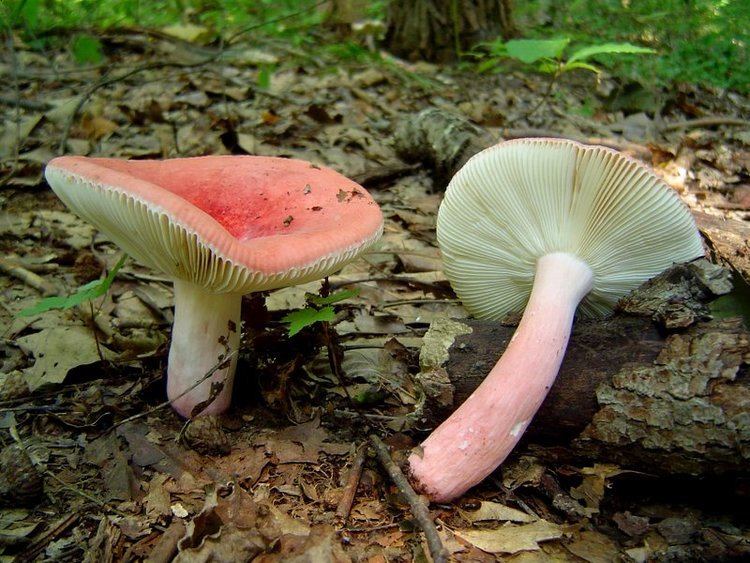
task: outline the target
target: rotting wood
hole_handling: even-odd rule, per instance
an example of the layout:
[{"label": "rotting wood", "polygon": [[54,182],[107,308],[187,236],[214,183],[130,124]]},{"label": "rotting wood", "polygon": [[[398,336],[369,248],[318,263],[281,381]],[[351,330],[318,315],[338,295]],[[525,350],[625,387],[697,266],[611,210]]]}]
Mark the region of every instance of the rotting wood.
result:
[{"label": "rotting wood", "polygon": [[[557,381],[533,421],[523,442],[539,455],[572,460],[583,459],[610,462],[652,473],[713,474],[750,474],[750,380],[747,376],[750,359],[750,334],[740,318],[707,320],[706,302],[712,292],[727,281],[726,276],[706,280],[689,265],[675,267],[644,286],[620,304],[629,314],[620,313],[608,319],[576,323]],[[422,372],[419,377],[426,395],[422,424],[436,426],[476,388],[500,356],[514,332],[514,328],[490,321],[449,321],[455,324],[439,333],[440,326],[431,327],[438,348],[422,354]]]},{"label": "rotting wood", "polygon": [[701,233],[706,241],[714,261],[727,265],[739,273],[744,279],[750,283],[750,226],[740,221],[720,218],[700,212],[692,212]]}]

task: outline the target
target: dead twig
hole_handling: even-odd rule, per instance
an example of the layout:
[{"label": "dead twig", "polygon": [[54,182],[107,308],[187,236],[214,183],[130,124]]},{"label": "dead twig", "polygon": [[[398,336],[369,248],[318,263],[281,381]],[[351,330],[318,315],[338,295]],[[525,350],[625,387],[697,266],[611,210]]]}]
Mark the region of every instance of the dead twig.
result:
[{"label": "dead twig", "polygon": [[172,560],[177,553],[177,545],[180,539],[184,536],[185,530],[185,524],[180,520],[176,519],[172,523],[162,535],[152,550],[147,559],[145,559],[145,563],[167,563]]},{"label": "dead twig", "polygon": [[346,484],[336,510],[336,517],[340,519],[342,523],[345,523],[349,516],[360,480],[364,463],[366,458],[367,450],[367,445],[362,445],[357,452],[349,472]]},{"label": "dead twig", "polygon": [[13,107],[17,106],[21,108],[33,111],[46,111],[54,107],[53,104],[46,102],[41,102],[32,100],[18,99],[4,96],[0,96],[0,105],[10,106]]},{"label": "dead twig", "polygon": [[46,296],[55,295],[57,291],[54,286],[43,278],[20,265],[5,258],[0,257],[0,271],[16,278]]},{"label": "dead twig", "polygon": [[715,126],[724,125],[746,127],[750,127],[750,121],[737,118],[722,116],[711,116],[707,117],[681,121],[662,125],[659,129],[663,132],[672,131],[689,128],[711,127]]},{"label": "dead twig", "polygon": [[499,130],[499,135],[504,139],[512,139],[533,137],[537,138],[541,137],[567,139],[586,144],[593,144],[605,146],[616,150],[633,152],[638,157],[649,161],[651,157],[651,150],[646,146],[636,143],[624,140],[607,137],[587,137],[563,134],[555,131],[543,129],[531,128],[504,128]]},{"label": "dead twig", "polygon": [[411,486],[401,470],[392,459],[387,447],[377,435],[371,434],[369,439],[381,464],[388,474],[400,492],[407,501],[418,525],[425,535],[429,551],[435,563],[447,563],[449,555],[442,542],[431,516],[427,505]]},{"label": "dead twig", "polygon": [[143,412],[126,418],[114,424],[95,437],[95,439],[105,435],[123,425],[148,416],[170,405],[173,401],[178,399],[187,394],[214,374],[218,370],[222,368],[238,351],[233,349],[226,356],[222,358],[197,381],[178,395],[159,404],[154,407]]},{"label": "dead twig", "polygon": [[[428,507],[414,491],[401,471],[391,458],[387,447],[377,435],[371,433],[368,438],[375,450],[379,461],[408,502],[415,520],[426,536],[429,550],[435,563],[448,563],[448,554],[441,541],[434,524],[430,516]],[[354,410],[366,429],[371,430],[372,424],[366,415],[353,400],[344,381],[340,365],[340,356],[341,350],[335,337],[336,333],[330,329],[329,323],[322,322],[324,341],[327,347],[331,369],[345,393],[349,403]],[[327,296],[330,292],[331,285],[326,277],[320,291],[322,296]]]},{"label": "dead twig", "polygon": [[390,307],[405,305],[435,304],[459,304],[462,302],[458,299],[435,299],[423,298],[421,299],[408,299],[387,301],[380,304],[378,308],[383,309]]},{"label": "dead twig", "polygon": [[33,541],[24,551],[16,556],[16,560],[21,561],[32,561],[45,549],[47,545],[57,538],[61,536],[69,529],[78,522],[80,515],[78,512],[74,512],[63,518],[55,525]]},{"label": "dead twig", "polygon": [[387,529],[398,527],[400,524],[396,522],[387,524],[371,527],[359,527],[347,528],[342,531],[352,533],[370,533]]},{"label": "dead twig", "polygon": [[278,17],[270,19],[260,23],[251,25],[241,29],[229,37],[226,42],[230,45],[241,36],[265,26],[284,21],[314,10],[328,2],[328,0],[322,0],[314,4],[293,12],[288,13]]},{"label": "dead twig", "polygon": [[334,290],[340,289],[348,286],[371,282],[389,282],[425,288],[429,290],[436,290],[443,291],[446,289],[438,285],[437,283],[422,281],[405,277],[400,277],[396,274],[391,276],[378,276],[368,277],[352,280],[332,282],[330,284],[331,289]]},{"label": "dead twig", "polygon": [[82,497],[102,508],[111,508],[115,512],[122,515],[126,515],[124,513],[117,509],[110,506],[108,502],[99,499],[90,494],[67,483],[58,478],[52,471],[47,470],[43,473],[48,477],[57,482],[62,488]]},{"label": "dead twig", "polygon": [[[385,415],[366,413],[359,413],[342,409],[334,409],[334,414],[345,417],[350,418],[361,418],[362,416],[369,420],[389,422],[398,419],[403,417],[395,416]],[[378,347],[382,349],[382,346]]]}]

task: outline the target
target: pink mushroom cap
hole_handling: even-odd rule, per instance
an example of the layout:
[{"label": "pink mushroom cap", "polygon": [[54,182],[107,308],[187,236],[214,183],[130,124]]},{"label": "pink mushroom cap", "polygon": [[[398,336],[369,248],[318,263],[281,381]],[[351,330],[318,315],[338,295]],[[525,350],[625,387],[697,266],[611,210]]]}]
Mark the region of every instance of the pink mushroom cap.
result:
[{"label": "pink mushroom cap", "polygon": [[361,186],[330,169],[299,160],[249,156],[214,156],[156,161],[77,157],[54,158],[44,172],[51,187],[65,204],[95,226],[137,260],[165,273],[175,282],[175,316],[169,358],[167,392],[174,408],[184,417],[221,413],[229,406],[236,362],[235,352],[239,346],[241,299],[243,294],[307,282],[333,273],[377,241],[383,230],[383,217],[377,204]]},{"label": "pink mushroom cap", "polygon": [[[382,231],[383,219],[378,206],[364,188],[335,171],[300,160],[251,156],[216,156],[163,160],[126,160],[71,156],[55,158],[47,165],[46,176],[54,191],[71,208],[95,225],[135,258],[172,276],[203,285],[207,290],[219,292],[240,291],[245,293],[300,283],[326,275],[378,239]],[[210,251],[213,261],[223,263],[229,275],[208,276],[186,266],[191,260],[187,248],[176,247],[171,239],[153,228],[157,225],[192,236],[196,247]],[[135,228],[148,226],[153,233]]]}]

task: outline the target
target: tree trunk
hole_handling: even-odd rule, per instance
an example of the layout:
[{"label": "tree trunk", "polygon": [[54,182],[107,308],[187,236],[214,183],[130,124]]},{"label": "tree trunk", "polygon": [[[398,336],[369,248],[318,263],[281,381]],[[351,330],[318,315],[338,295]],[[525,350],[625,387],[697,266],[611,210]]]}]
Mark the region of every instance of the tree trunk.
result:
[{"label": "tree trunk", "polygon": [[386,36],[386,46],[394,54],[412,60],[425,60],[439,62],[454,60],[460,52],[466,51],[481,41],[489,41],[501,36],[506,39],[516,34],[512,16],[512,0],[392,0],[389,5],[388,16],[388,30]]}]

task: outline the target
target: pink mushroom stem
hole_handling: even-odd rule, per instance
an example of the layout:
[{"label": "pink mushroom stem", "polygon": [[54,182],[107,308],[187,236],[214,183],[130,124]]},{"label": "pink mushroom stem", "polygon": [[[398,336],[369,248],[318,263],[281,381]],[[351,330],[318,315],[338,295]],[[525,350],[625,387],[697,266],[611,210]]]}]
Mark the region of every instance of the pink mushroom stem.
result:
[{"label": "pink mushroom stem", "polygon": [[212,383],[223,383],[223,388],[206,408],[200,412],[201,415],[220,414],[227,409],[231,400],[237,354],[232,355],[228,366],[218,370],[190,391],[182,395],[188,389],[205,376],[220,360],[238,349],[240,338],[241,293],[222,294],[210,293],[190,282],[176,280],[174,284],[175,314],[168,363],[167,394],[175,410],[186,419],[198,413],[192,413],[194,407],[210,398]]},{"label": "pink mushroom stem", "polygon": [[569,338],[575,311],[580,301],[593,288],[593,273],[585,263],[572,254],[558,252],[545,255],[538,260],[533,288],[522,319],[505,352],[482,383],[463,404],[422,443],[422,452],[412,452],[409,458],[411,473],[421,490],[438,503],[456,498],[481,481],[499,466],[516,445],[553,384],[559,370]]}]

